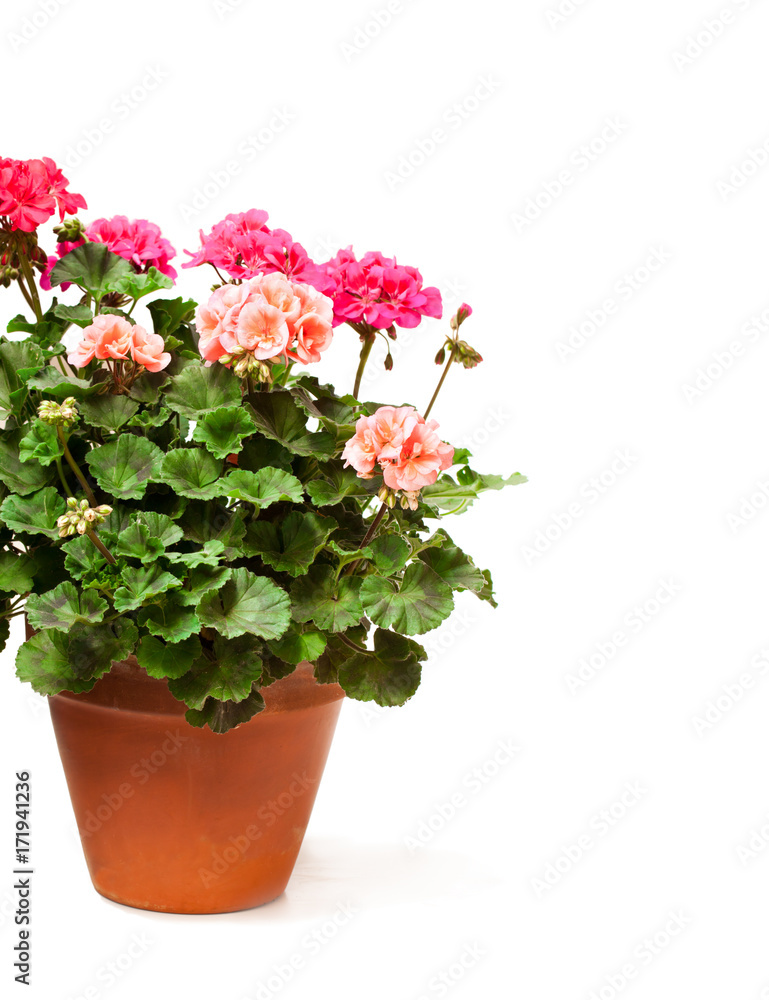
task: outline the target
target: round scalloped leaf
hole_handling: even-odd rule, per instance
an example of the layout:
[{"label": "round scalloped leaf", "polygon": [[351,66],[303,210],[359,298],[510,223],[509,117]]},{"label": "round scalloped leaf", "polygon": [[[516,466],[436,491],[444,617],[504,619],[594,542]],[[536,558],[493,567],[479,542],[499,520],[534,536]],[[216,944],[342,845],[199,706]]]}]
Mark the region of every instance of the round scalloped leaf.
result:
[{"label": "round scalloped leaf", "polygon": [[115,609],[121,613],[136,609],[146,602],[162,593],[181,585],[181,581],[176,577],[161,569],[156,563],[148,567],[124,566],[122,573],[123,585],[116,590],[114,594]]},{"label": "round scalloped leaf", "polygon": [[374,638],[374,650],[364,653],[355,653],[338,668],[339,683],[350,697],[362,701],[374,701],[382,707],[401,706],[417,691],[421,678],[420,659],[427,658],[424,649],[407,637],[377,628]]},{"label": "round scalloped leaf", "polygon": [[22,497],[15,495],[8,496],[0,506],[0,516],[7,526],[17,532],[36,533],[45,535],[50,538],[58,538],[59,532],[56,523],[57,519],[66,512],[66,502],[53,487],[48,487],[30,496]]},{"label": "round scalloped leaf", "polygon": [[307,622],[311,620],[321,629],[337,632],[359,625],[363,615],[363,609],[360,598],[361,578],[354,576],[343,576],[336,582],[334,570],[329,566],[319,565],[311,568],[308,574],[294,581],[291,588],[292,616],[297,622]]},{"label": "round scalloped leaf", "polygon": [[26,611],[29,624],[36,629],[68,629],[78,623],[93,624],[101,622],[109,606],[106,600],[93,589],[80,589],[67,580],[46,593],[31,595],[26,602]]},{"label": "round scalloped leaf", "polygon": [[136,657],[140,666],[144,668],[148,675],[158,679],[177,678],[188,672],[193,663],[201,653],[200,640],[194,635],[180,642],[166,643],[151,635],[143,636],[136,652]]},{"label": "round scalloped leaf", "polygon": [[216,364],[210,367],[199,365],[189,365],[178,375],[169,380],[165,392],[165,404],[173,410],[194,420],[223,407],[229,407],[241,404],[242,390],[240,381],[231,371],[222,365]]},{"label": "round scalloped leaf", "polygon": [[401,582],[383,577],[370,576],[364,580],[361,590],[361,600],[367,615],[378,625],[384,628],[393,628],[398,632],[409,635],[422,634],[435,628],[450,615],[453,608],[453,597],[451,589],[436,573],[423,563],[413,563],[407,569]]},{"label": "round scalloped leaf", "polygon": [[140,499],[144,494],[149,481],[158,479],[163,457],[161,449],[147,439],[130,434],[124,434],[115,441],[95,448],[86,455],[86,460],[101,489],[119,499]]},{"label": "round scalloped leaf", "polygon": [[290,621],[290,600],[284,590],[268,578],[257,576],[244,568],[235,568],[229,580],[220,590],[211,590],[204,594],[197,607],[198,618],[203,625],[215,628],[222,635],[231,638],[248,633],[267,639],[278,639],[286,630]]},{"label": "round scalloped leaf", "polygon": [[[31,590],[34,584],[33,580],[35,569],[34,561],[25,554],[11,550],[2,550],[0,554],[0,592],[9,593],[26,594]],[[29,607],[29,601],[33,598],[28,598],[27,607]]]},{"label": "round scalloped leaf", "polygon": [[177,493],[192,499],[208,500],[218,495],[221,464],[215,457],[203,448],[180,448],[169,451],[163,461],[160,479]]},{"label": "round scalloped leaf", "polygon": [[286,572],[295,577],[305,574],[330,535],[337,527],[337,522],[333,519],[310,512],[293,511],[276,523],[265,521],[256,521],[249,525],[243,545],[247,553],[259,555],[264,562],[280,572]]},{"label": "round scalloped leaf", "polygon": [[243,439],[255,433],[257,429],[252,417],[239,405],[230,407],[221,407],[205,415],[199,419],[193,433],[193,440],[204,445],[217,459],[224,460],[231,454],[239,453],[243,446]]},{"label": "round scalloped leaf", "polygon": [[233,471],[219,483],[219,495],[252,503],[261,509],[265,508],[276,502],[284,501],[301,502],[304,496],[302,484],[297,477],[280,469],[268,467],[254,472],[242,470]]},{"label": "round scalloped leaf", "polygon": [[81,414],[86,423],[96,427],[103,428],[112,433],[116,432],[130,421],[139,410],[139,404],[126,395],[114,395],[109,393],[102,395],[97,395],[90,399],[84,400],[79,406]]},{"label": "round scalloped leaf", "polygon": [[46,467],[64,455],[64,448],[55,427],[50,425],[37,418],[21,440],[19,446],[19,457],[22,463],[31,462],[37,462]]}]

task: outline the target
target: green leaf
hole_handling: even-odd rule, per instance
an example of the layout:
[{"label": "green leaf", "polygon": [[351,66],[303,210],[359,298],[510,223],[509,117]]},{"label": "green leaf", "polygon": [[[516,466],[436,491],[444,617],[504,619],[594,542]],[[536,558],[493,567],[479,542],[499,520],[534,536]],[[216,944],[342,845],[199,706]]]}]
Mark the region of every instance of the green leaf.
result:
[{"label": "green leaf", "polygon": [[277,523],[265,521],[256,521],[249,525],[244,542],[244,550],[250,554],[258,554],[265,563],[280,572],[286,572],[295,577],[304,574],[312,563],[330,535],[337,527],[337,521],[312,513],[293,511]]},{"label": "green leaf", "polygon": [[141,609],[137,617],[138,623],[148,629],[152,634],[174,643],[184,640],[200,631],[200,623],[194,612],[190,608],[185,606],[183,601],[178,599],[178,592],[173,591],[164,599]]},{"label": "green leaf", "polygon": [[179,520],[179,524],[184,530],[185,539],[201,544],[214,539],[220,540],[227,548],[234,547],[239,552],[239,543],[246,531],[244,512],[239,509],[235,510],[229,509],[218,503],[205,503],[198,501],[192,501]]},{"label": "green leaf", "polygon": [[321,629],[335,632],[342,631],[359,624],[363,615],[363,609],[360,598],[362,578],[354,576],[342,577],[337,583],[334,571],[330,566],[318,565],[312,567],[307,575],[294,581],[291,588],[292,616],[297,622],[307,622],[311,620]]},{"label": "green leaf", "polygon": [[199,420],[202,414],[211,413],[220,408],[240,405],[242,393],[240,380],[228,369],[219,363],[208,367],[193,364],[188,366],[178,375],[170,379],[165,392],[165,404],[173,410],[194,420]]},{"label": "green leaf", "polygon": [[128,657],[134,648],[138,632],[133,622],[124,621],[110,624],[88,625],[77,624],[65,633],[53,629],[40,632],[20,646],[16,662],[16,673],[21,680],[30,682],[34,690],[41,694],[50,696],[64,690],[80,693],[90,690],[97,679],[109,670],[113,662],[119,662]]},{"label": "green leaf", "polygon": [[179,327],[194,321],[196,305],[195,300],[185,300],[181,297],[174,299],[163,299],[155,300],[147,305],[153,320],[154,332],[165,339],[170,335],[177,334]]},{"label": "green leaf", "polygon": [[166,454],[158,480],[167,484],[177,493],[193,499],[213,499],[218,493],[221,462],[203,448],[174,448]]},{"label": "green leaf", "polygon": [[37,418],[27,433],[21,439],[19,449],[19,457],[22,463],[31,462],[38,462],[45,467],[64,455],[64,449],[55,427],[48,424]]},{"label": "green leaf", "polygon": [[171,416],[171,411],[166,407],[161,407],[156,414],[148,410],[141,411],[130,418],[127,423],[127,427],[138,427],[146,430],[150,428],[159,427],[166,423]]},{"label": "green leaf", "polygon": [[161,389],[168,381],[169,377],[166,372],[162,371],[154,373],[146,372],[138,378],[133,384],[130,390],[130,394],[131,398],[144,403],[154,405],[159,400]]},{"label": "green leaf", "polygon": [[201,728],[207,725],[214,733],[221,734],[225,733],[239,725],[248,721],[265,708],[265,703],[259,691],[253,690],[247,698],[239,702],[226,701],[222,702],[212,698],[207,699],[201,710],[191,709],[185,713],[185,718],[190,725]]},{"label": "green leaf", "polygon": [[139,404],[125,395],[113,395],[108,393],[84,400],[80,405],[80,411],[85,421],[93,426],[106,429],[113,434],[125,425],[139,411]]},{"label": "green leaf", "polygon": [[172,588],[180,586],[181,582],[178,578],[163,570],[156,564],[149,567],[135,567],[127,565],[122,570],[123,585],[115,591],[114,600],[116,610],[121,613],[136,609],[149,600]]},{"label": "green leaf", "polygon": [[191,569],[203,566],[214,567],[218,565],[225,553],[225,544],[217,538],[204,543],[201,549],[193,552],[185,553],[177,552],[167,553],[166,557],[173,563],[181,563]]},{"label": "green leaf", "polygon": [[284,633],[290,622],[289,603],[288,595],[276,584],[267,578],[257,576],[244,568],[232,569],[231,579],[219,590],[210,590],[203,597],[197,607],[198,618],[203,625],[214,628],[229,639],[246,633],[254,634],[266,639],[277,639]]},{"label": "green leaf", "polygon": [[383,707],[401,706],[417,691],[421,677],[420,661],[427,657],[421,646],[404,636],[377,628],[374,638],[374,650],[367,653],[355,653],[338,668],[339,682],[349,696],[360,701],[374,701]]},{"label": "green leaf", "polygon": [[293,624],[282,638],[268,643],[271,653],[290,664],[297,665],[301,662],[306,661],[313,663],[322,655],[326,647],[326,637],[321,633],[313,630],[301,631]]},{"label": "green leaf", "polygon": [[320,433],[311,433],[307,431],[305,415],[287,390],[274,390],[270,392],[260,392],[251,396],[246,408],[253,418],[261,432],[295,454],[324,458],[332,455],[336,449],[334,436],[325,431]]},{"label": "green leaf", "polygon": [[196,606],[204,595],[210,591],[220,589],[230,578],[233,570],[228,566],[222,566],[210,567],[206,565],[202,565],[191,570],[182,589],[175,593],[175,602],[189,606]]},{"label": "green leaf", "polygon": [[385,576],[390,576],[401,571],[411,555],[411,547],[405,539],[394,533],[390,532],[378,535],[369,545],[372,551],[374,564],[377,570]]},{"label": "green leaf", "polygon": [[480,595],[487,586],[487,582],[481,570],[476,567],[472,559],[468,556],[446,536],[446,541],[443,546],[428,548],[419,554],[419,559],[427,565],[453,590],[461,591],[468,590]]},{"label": "green leaf", "polygon": [[276,441],[259,435],[255,435],[246,440],[243,450],[239,454],[238,468],[247,471],[257,472],[267,467],[280,469],[287,472],[292,472],[292,466],[295,456]]},{"label": "green leaf", "polygon": [[361,599],[367,615],[378,625],[384,628],[392,627],[398,632],[410,635],[421,634],[435,628],[448,617],[453,609],[452,590],[424,563],[414,563],[407,568],[401,582],[387,578],[370,576],[364,580],[361,590]]},{"label": "green leaf", "polygon": [[[56,524],[58,518],[66,512],[66,503],[54,487],[48,487],[26,497],[10,495],[0,504],[0,516],[7,526],[16,532],[45,535],[50,538],[57,538],[59,531]],[[88,544],[93,547],[89,540]]]},{"label": "green leaf", "polygon": [[43,354],[39,346],[31,340],[19,341],[4,341],[0,345],[0,420],[6,420],[13,414],[19,416],[23,405],[27,397],[27,390],[24,383],[45,363]]},{"label": "green leaf", "polygon": [[57,369],[49,365],[44,368],[28,380],[28,386],[60,399],[71,397],[81,400],[97,393],[100,387],[98,383],[92,385],[89,381],[72,376],[68,377],[64,375]]},{"label": "green leaf", "polygon": [[204,445],[217,459],[224,460],[231,454],[241,452],[243,445],[243,439],[255,433],[256,427],[248,413],[240,406],[219,408],[205,415],[198,421],[193,434],[193,440]]},{"label": "green leaf", "polygon": [[138,559],[147,564],[153,562],[164,553],[166,548],[181,539],[183,535],[182,529],[168,516],[149,511],[132,515],[132,523],[118,535],[114,551],[114,555]]},{"label": "green leaf", "polygon": [[19,455],[20,444],[23,432],[21,428],[0,431],[0,479],[8,489],[15,493],[25,496],[36,492],[50,483],[56,470],[49,467],[44,467],[34,462],[22,462]]},{"label": "green leaf", "polygon": [[[0,553],[0,592],[9,593],[25,594],[33,589],[34,562],[24,554],[3,549]],[[26,605],[29,606],[30,597]]]},{"label": "green leaf", "polygon": [[110,283],[107,290],[111,292],[117,292],[138,301],[143,296],[158,291],[173,288],[173,280],[153,266],[149,268],[148,273],[130,273],[118,278]]},{"label": "green leaf", "polygon": [[88,306],[81,304],[73,306],[57,303],[53,308],[54,315],[68,324],[74,324],[82,328],[84,328],[92,324],[94,319],[92,310]]},{"label": "green leaf", "polygon": [[230,473],[222,479],[219,485],[220,495],[252,503],[262,510],[274,503],[282,501],[301,502],[304,495],[301,482],[293,475],[280,469],[264,468],[256,472],[245,471],[239,469]]},{"label": "green leaf", "polygon": [[258,653],[260,646],[251,636],[241,636],[230,640],[216,639],[214,645],[214,658],[210,659],[204,655],[200,656],[185,675],[169,683],[169,688],[174,697],[195,709],[202,709],[208,697],[221,701],[241,702],[250,695],[253,687],[261,678],[262,661]]},{"label": "green leaf", "polygon": [[119,499],[139,499],[144,495],[149,481],[158,479],[163,455],[159,447],[148,440],[131,434],[124,434],[114,441],[96,448],[86,454],[86,460],[101,489]]},{"label": "green leaf", "polygon": [[95,574],[106,565],[107,560],[88,537],[84,536],[76,536],[64,544],[63,549],[65,553],[65,567],[69,574],[76,579],[81,579],[85,576]]},{"label": "green leaf", "polygon": [[497,490],[509,485],[518,485],[528,481],[526,477],[518,473],[506,479],[496,476],[482,476],[464,467],[459,472],[460,482],[455,482],[449,475],[443,475],[435,484],[422,488],[422,499],[429,506],[446,513],[462,513],[483,491],[491,489]]},{"label": "green leaf", "polygon": [[367,500],[381,488],[382,481],[380,476],[367,481],[359,477],[353,468],[344,468],[341,462],[320,463],[319,470],[323,478],[314,479],[307,483],[305,488],[316,506],[336,505],[349,496],[362,500]]},{"label": "green leaf", "polygon": [[98,242],[88,242],[66,254],[54,267],[50,276],[51,285],[56,286],[68,282],[76,284],[98,299],[106,293],[111,285],[122,277],[134,274],[134,270],[131,264],[122,257],[108,250],[105,244]]},{"label": "green leaf", "polygon": [[36,629],[67,629],[78,623],[88,623],[93,624],[101,622],[108,607],[108,602],[92,589],[79,590],[72,582],[64,582],[46,593],[38,595],[31,595],[26,602],[26,611],[30,625]]},{"label": "green leaf", "polygon": [[370,547],[351,549],[339,545],[334,539],[326,542],[325,548],[336,556],[337,560],[337,571],[350,563],[365,559],[369,560],[373,559],[373,553]]},{"label": "green leaf", "polygon": [[159,679],[180,677],[187,672],[201,653],[201,647],[198,638],[193,636],[181,642],[164,643],[153,636],[143,636],[136,652],[137,661],[149,676]]}]

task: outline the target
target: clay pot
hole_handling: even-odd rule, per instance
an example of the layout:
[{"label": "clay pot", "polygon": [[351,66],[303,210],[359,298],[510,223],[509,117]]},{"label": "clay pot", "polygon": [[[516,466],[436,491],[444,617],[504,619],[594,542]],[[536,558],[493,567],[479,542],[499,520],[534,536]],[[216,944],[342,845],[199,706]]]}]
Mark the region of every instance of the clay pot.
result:
[{"label": "clay pot", "polygon": [[309,663],[300,664],[294,673],[262,690],[267,709],[224,735],[190,726],[184,718],[185,707],[170,694],[166,682],[150,678],[132,657],[111,669],[86,695],[63,692],[49,699],[53,724],[90,875],[97,892],[112,900],[143,909],[181,913],[220,913],[250,908],[271,901],[284,891],[298,855],[323,772],[344,695],[338,684],[318,685]]}]

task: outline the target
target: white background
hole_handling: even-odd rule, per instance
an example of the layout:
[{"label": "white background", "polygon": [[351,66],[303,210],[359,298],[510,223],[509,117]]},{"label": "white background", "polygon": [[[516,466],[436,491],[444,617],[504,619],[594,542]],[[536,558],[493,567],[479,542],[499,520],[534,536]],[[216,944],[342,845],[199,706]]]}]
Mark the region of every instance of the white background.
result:
[{"label": "white background", "polygon": [[[285,897],[259,910],[215,917],[161,916],[110,904],[90,889],[45,705],[13,677],[14,643],[3,655],[0,983],[14,996],[9,912],[13,771],[31,769],[34,791],[33,999],[76,1000],[90,986],[99,998],[224,997],[284,997],[451,998],[753,1000],[769,997],[767,838],[758,831],[769,818],[766,584],[767,505],[769,120],[766,109],[769,8],[764,1],[581,0],[552,17],[559,1],[400,0],[381,29],[370,17],[386,0],[276,3],[201,0],[51,1],[50,19],[31,1],[2,5],[3,155],[54,157],[90,204],[85,219],[120,213],[154,219],[180,251],[228,212],[263,207],[321,260],[342,245],[393,253],[443,289],[450,310],[465,298],[476,311],[464,331],[487,360],[472,372],[453,370],[435,414],[448,441],[472,447],[480,470],[527,474],[530,484],[486,497],[449,529],[495,575],[501,607],[495,612],[464,594],[454,619],[426,638],[433,652],[418,696],[405,709],[376,712],[346,702],[304,849]],[[370,397],[426,405],[438,373],[432,361],[446,325],[427,320],[405,343],[393,373],[369,382]],[[342,327],[320,374],[351,388],[358,339]],[[178,287],[187,295],[204,296],[208,275],[185,271]],[[306,966],[287,983],[273,977],[297,953]],[[330,939],[314,955],[302,942],[313,930]],[[457,794],[463,803],[448,822],[439,809]],[[518,749],[503,767],[493,761],[506,741]],[[147,947],[134,960],[123,957],[135,934]],[[479,792],[468,776],[480,766],[487,779]],[[110,961],[124,968],[114,983],[104,971]],[[340,904],[356,911],[342,927]],[[263,147],[246,155],[250,135]],[[408,849],[421,829],[425,845]]]}]

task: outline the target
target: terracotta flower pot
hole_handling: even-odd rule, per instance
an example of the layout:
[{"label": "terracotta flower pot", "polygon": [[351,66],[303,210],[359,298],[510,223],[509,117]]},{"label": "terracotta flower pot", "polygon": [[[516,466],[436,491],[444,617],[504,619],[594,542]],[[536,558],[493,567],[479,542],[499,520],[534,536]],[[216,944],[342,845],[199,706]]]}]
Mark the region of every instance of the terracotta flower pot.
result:
[{"label": "terracotta flower pot", "polygon": [[340,686],[317,684],[310,664],[301,664],[293,674],[262,690],[267,708],[253,719],[222,735],[189,726],[184,717],[185,707],[170,694],[166,682],[150,678],[132,658],[116,666],[86,694],[61,693],[49,699],[53,724],[90,875],[95,889],[109,899],[139,908],[180,913],[218,913],[250,908],[272,900],[284,892],[300,849],[326,761],[344,695]]}]

